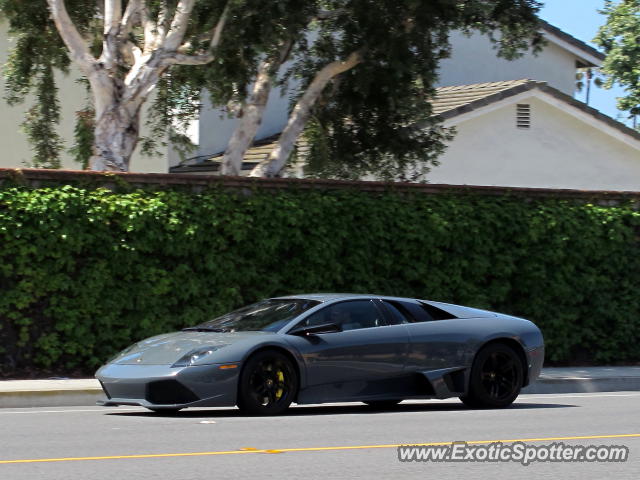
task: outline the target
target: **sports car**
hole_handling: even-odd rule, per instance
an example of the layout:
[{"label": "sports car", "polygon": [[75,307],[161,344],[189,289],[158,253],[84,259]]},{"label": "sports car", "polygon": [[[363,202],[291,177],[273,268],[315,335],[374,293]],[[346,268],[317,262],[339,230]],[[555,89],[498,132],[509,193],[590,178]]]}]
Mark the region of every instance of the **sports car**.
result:
[{"label": "sports car", "polygon": [[106,395],[103,405],[139,405],[155,411],[174,412],[187,407],[236,406],[248,414],[268,415],[283,413],[292,403],[361,402],[377,407],[390,407],[405,399],[415,399],[459,397],[466,405],[476,408],[499,408],[511,405],[523,387],[537,379],[543,363],[544,344],[541,332],[531,321],[490,311],[418,299],[369,295],[335,294],[307,294],[267,299],[181,331],[159,335],[136,343],[114,357],[96,373]]}]

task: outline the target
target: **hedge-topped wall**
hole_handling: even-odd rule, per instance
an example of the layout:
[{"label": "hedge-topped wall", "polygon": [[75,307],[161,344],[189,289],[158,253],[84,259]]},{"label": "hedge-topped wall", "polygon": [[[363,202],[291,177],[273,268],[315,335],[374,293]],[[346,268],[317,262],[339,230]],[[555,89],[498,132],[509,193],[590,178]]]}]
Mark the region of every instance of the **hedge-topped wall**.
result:
[{"label": "hedge-topped wall", "polygon": [[103,188],[71,186],[33,188],[4,183],[0,188],[0,372],[29,366],[92,371],[116,351],[144,337],[190,325],[264,297],[291,293],[332,291],[364,292],[425,298],[487,308],[530,318],[544,330],[550,360],[601,363],[640,360],[640,213],[628,205],[598,206],[581,200],[469,194],[428,195],[417,192],[364,192],[353,188],[232,191],[215,188],[196,193],[183,190],[133,190],[117,193]]}]

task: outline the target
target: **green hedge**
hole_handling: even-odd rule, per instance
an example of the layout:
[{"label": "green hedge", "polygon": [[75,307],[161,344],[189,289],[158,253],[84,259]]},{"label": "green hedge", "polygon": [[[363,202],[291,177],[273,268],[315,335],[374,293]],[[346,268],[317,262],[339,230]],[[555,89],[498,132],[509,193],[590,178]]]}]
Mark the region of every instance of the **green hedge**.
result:
[{"label": "green hedge", "polygon": [[114,352],[139,339],[199,322],[235,307],[264,297],[291,293],[325,291],[369,292],[425,298],[488,308],[536,320],[546,338],[550,361],[618,362],[640,360],[640,288],[639,213],[628,206],[599,206],[571,201],[455,194],[439,195],[302,190],[237,192],[210,190],[200,193],[140,190],[114,194],[110,190],[69,186],[38,189],[7,185],[0,190],[0,370],[5,373],[20,367],[93,370]]}]

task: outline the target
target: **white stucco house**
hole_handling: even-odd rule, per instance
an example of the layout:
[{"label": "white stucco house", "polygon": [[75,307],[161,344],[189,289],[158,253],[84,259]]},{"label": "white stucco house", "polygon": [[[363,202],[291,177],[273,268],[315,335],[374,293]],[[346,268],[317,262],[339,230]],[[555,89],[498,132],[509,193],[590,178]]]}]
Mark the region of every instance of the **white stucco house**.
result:
[{"label": "white stucco house", "polygon": [[[425,180],[434,183],[489,185],[552,188],[622,190],[640,190],[640,133],[574,99],[576,69],[583,67],[599,67],[604,56],[585,43],[548,24],[543,24],[542,31],[548,43],[537,57],[530,52],[511,62],[498,57],[488,38],[479,34],[468,36],[455,32],[451,35],[452,56],[441,63],[439,83],[434,109],[448,127],[455,127],[457,134]],[[189,133],[199,148],[186,161],[170,148],[159,158],[146,158],[137,154],[132,163],[132,171],[217,174],[222,153],[236,123],[205,102],[198,120],[192,126]],[[275,91],[271,94],[267,110],[252,149],[246,154],[244,167],[247,172],[266,156],[287,120],[288,98]],[[21,167],[20,160],[30,157],[26,141],[15,132],[23,116],[20,109],[5,108],[0,115],[0,135],[4,135],[3,144],[11,146],[0,159],[0,166]],[[80,103],[74,96],[73,79],[65,79],[60,86],[63,110],[63,137],[71,138],[73,113]],[[1,36],[4,45],[0,45],[0,60],[6,60],[6,34]],[[79,168],[65,163],[64,168]]]},{"label": "white stucco house", "polygon": [[434,108],[445,120],[443,125],[456,128],[457,134],[443,155],[439,158],[440,164],[427,175],[431,183],[465,184],[570,189],[625,190],[640,190],[640,133],[616,121],[544,82],[519,80],[439,88]]}]

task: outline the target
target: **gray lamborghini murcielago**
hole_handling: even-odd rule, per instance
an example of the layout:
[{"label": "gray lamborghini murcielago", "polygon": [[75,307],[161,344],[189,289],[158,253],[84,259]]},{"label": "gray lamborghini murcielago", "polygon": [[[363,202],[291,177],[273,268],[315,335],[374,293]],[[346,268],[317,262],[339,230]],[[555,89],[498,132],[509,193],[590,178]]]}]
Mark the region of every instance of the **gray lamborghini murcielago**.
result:
[{"label": "gray lamborghini murcielago", "polygon": [[96,372],[106,395],[105,405],[139,405],[155,411],[176,411],[185,407],[236,406],[249,414],[280,414],[292,403],[362,402],[379,407],[391,406],[405,399],[458,397],[468,406],[479,408],[499,408],[511,405],[523,387],[536,380],[543,364],[544,344],[540,330],[530,321],[503,314],[455,305],[408,298],[344,294],[308,294],[267,299],[198,325],[140,341],[123,351]]}]

